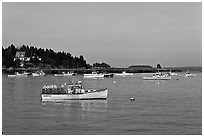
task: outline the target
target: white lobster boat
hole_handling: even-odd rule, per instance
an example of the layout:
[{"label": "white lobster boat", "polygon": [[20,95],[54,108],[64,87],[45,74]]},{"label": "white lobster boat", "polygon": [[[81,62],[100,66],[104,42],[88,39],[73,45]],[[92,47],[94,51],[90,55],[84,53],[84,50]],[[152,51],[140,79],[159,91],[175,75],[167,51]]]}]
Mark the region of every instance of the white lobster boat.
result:
[{"label": "white lobster boat", "polygon": [[[84,89],[81,84],[81,82],[77,82],[76,84],[62,85],[64,86],[59,88],[55,85],[44,86],[42,90],[41,97],[42,101],[55,101],[72,100],[82,100],[99,99],[106,99],[108,94],[108,89],[101,89],[97,90],[93,89]],[[67,89],[65,88],[66,86],[67,88]]]}]

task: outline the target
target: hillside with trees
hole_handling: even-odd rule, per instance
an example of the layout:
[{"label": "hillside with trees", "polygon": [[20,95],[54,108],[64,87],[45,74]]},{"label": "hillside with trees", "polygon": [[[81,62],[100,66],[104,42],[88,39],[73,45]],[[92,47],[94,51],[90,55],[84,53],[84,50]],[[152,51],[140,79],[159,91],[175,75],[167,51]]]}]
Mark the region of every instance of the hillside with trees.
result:
[{"label": "hillside with trees", "polygon": [[8,68],[10,67],[15,68],[21,68],[19,67],[27,68],[31,67],[50,68],[65,68],[69,69],[78,68],[89,68],[92,66],[88,64],[82,55],[78,57],[73,57],[70,53],[62,52],[55,52],[51,49],[46,49],[38,48],[31,46],[26,46],[24,45],[19,48],[17,48],[13,45],[12,45],[7,48],[3,48],[2,46],[2,63],[3,67]]}]

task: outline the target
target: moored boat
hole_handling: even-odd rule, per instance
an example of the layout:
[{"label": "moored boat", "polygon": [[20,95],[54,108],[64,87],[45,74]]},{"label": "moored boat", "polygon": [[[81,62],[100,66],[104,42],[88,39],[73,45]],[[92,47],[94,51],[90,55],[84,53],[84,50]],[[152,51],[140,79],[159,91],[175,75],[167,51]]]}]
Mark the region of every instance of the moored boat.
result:
[{"label": "moored boat", "polygon": [[117,73],[114,75],[119,76],[132,76],[134,74],[132,73],[128,73],[124,71],[121,73]]},{"label": "moored boat", "polygon": [[170,80],[171,79],[171,75],[165,74],[165,75],[161,73],[157,73],[153,74],[153,76],[147,77],[143,77],[143,80]]},{"label": "moored boat", "polygon": [[14,78],[18,75],[14,74],[8,74],[7,77],[12,78]]},{"label": "moored boat", "polygon": [[26,73],[22,73],[16,72],[14,74],[10,74],[6,75],[10,78],[24,77],[27,77],[29,75]]},{"label": "moored boat", "polygon": [[106,73],[105,72],[104,77],[113,77],[114,75],[115,74]]},{"label": "moored boat", "polygon": [[104,74],[98,74],[97,72],[93,72],[90,74],[84,74],[84,78],[104,78]]},{"label": "moored boat", "polygon": [[173,72],[170,72],[170,75],[173,76],[178,76],[178,74]]},{"label": "moored boat", "polygon": [[42,71],[38,71],[31,74],[33,75],[31,76],[35,77],[44,76],[46,74]]},{"label": "moored boat", "polygon": [[64,74],[55,74],[53,75],[59,77],[64,76]]},{"label": "moored boat", "polygon": [[191,74],[189,71],[185,73],[185,76],[188,77],[195,77],[197,75],[195,74]]},{"label": "moored boat", "polygon": [[64,73],[66,72],[62,72],[62,74],[54,74],[54,76],[74,76],[76,74],[71,72]]},{"label": "moored boat", "polygon": [[42,89],[41,97],[42,101],[52,101],[69,100],[81,100],[98,99],[106,99],[108,94],[108,89],[97,89],[99,90],[93,89],[84,89],[81,84],[81,82],[78,82],[74,84],[73,83],[66,85],[61,86],[63,87],[57,87],[56,85],[52,85],[44,86]]},{"label": "moored boat", "polygon": [[66,72],[68,73],[63,72],[63,76],[74,76],[76,74],[72,72]]}]

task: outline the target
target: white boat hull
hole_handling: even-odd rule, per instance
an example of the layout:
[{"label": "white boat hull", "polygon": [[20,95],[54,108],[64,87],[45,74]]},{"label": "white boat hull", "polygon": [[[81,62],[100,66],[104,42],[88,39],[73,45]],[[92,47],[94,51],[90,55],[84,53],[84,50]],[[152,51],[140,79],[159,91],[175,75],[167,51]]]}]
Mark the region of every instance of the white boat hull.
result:
[{"label": "white boat hull", "polygon": [[170,77],[143,77],[143,80],[170,80],[172,78]]},{"label": "white boat hull", "polygon": [[27,77],[29,75],[22,74],[18,74],[16,75],[6,75],[10,78],[14,78]]},{"label": "white boat hull", "polygon": [[62,74],[54,74],[54,76],[61,77],[65,75]]},{"label": "white boat hull", "polygon": [[195,77],[197,75],[193,74],[187,74],[184,76],[189,77]]},{"label": "white boat hull", "polygon": [[106,99],[108,94],[108,90],[106,89],[104,90],[97,91],[93,92],[89,92],[80,94],[41,94],[41,97],[42,101],[53,101],[68,100],[83,100],[98,99]]},{"label": "white boat hull", "polygon": [[171,76],[178,76],[178,74],[176,73],[170,73]]},{"label": "white boat hull", "polygon": [[11,78],[15,78],[17,76],[15,75],[7,75],[7,77]]},{"label": "white boat hull", "polygon": [[54,76],[62,77],[65,76],[70,76],[75,75],[71,73],[69,74],[54,74]]},{"label": "white boat hull", "polygon": [[117,76],[133,76],[133,74],[114,74]]},{"label": "white boat hull", "polygon": [[94,75],[90,74],[89,76],[89,74],[85,74],[84,77],[85,78],[104,78],[104,74],[98,74]]},{"label": "white boat hull", "polygon": [[123,72],[121,73],[117,73],[114,75],[119,76],[133,76],[133,73],[129,73]]},{"label": "white boat hull", "polygon": [[63,76],[74,76],[75,74],[76,73],[71,73],[67,72],[69,73],[64,73]]},{"label": "white boat hull", "polygon": [[35,77],[44,76],[46,74],[42,74],[32,73],[32,76]]}]

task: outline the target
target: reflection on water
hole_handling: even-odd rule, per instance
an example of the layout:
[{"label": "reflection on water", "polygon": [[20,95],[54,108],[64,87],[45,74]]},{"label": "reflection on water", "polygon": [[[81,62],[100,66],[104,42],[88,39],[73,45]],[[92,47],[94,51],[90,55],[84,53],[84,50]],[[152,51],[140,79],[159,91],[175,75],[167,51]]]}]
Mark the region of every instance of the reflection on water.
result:
[{"label": "reflection on water", "polygon": [[67,100],[63,101],[50,101],[42,102],[42,105],[45,106],[53,105],[58,106],[56,105],[64,106],[64,108],[68,107],[72,109],[79,108],[83,111],[91,111],[95,109],[101,108],[102,109],[107,108],[107,100]]}]

